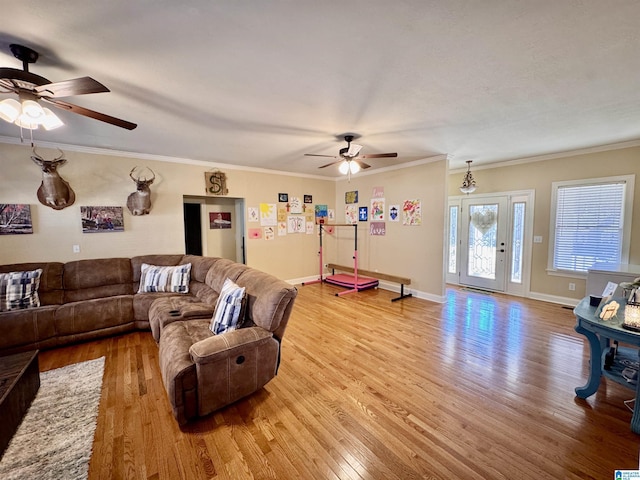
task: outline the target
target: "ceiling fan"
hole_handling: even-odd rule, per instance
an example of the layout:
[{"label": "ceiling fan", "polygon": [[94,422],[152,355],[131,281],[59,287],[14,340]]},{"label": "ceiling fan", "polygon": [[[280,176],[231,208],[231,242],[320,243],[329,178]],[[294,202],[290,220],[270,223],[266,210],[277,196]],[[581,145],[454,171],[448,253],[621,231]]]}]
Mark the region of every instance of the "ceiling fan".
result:
[{"label": "ceiling fan", "polygon": [[398,153],[391,153],[371,154],[359,155],[360,150],[362,149],[362,145],[352,144],[355,135],[345,135],[344,139],[347,143],[347,147],[340,149],[338,156],[331,155],[311,154],[305,154],[305,156],[311,156],[335,158],[339,160],[317,167],[320,168],[325,168],[336,164],[340,164],[340,170],[342,174],[355,173],[361,169],[365,169],[371,166],[359,159],[376,158],[386,158],[397,157]]},{"label": "ceiling fan", "polygon": [[[39,54],[30,48],[21,45],[11,44],[10,49],[14,56],[23,62],[23,70],[11,68],[0,68],[0,93],[14,93],[18,95],[21,105],[14,100],[6,100],[0,103],[4,103],[7,108],[22,109],[22,113],[28,113],[24,110],[30,107],[35,108],[40,116],[43,108],[38,105],[39,99],[58,108],[130,130],[136,129],[137,124],[98,112],[64,101],[59,99],[71,96],[105,92],[111,91],[99,82],[88,76],[59,82],[52,82],[45,78],[30,72],[28,68],[29,63],[35,63],[38,58]],[[14,122],[7,116],[3,115],[3,111],[0,111],[0,116],[7,121]],[[25,128],[34,128],[33,124],[27,124]],[[19,117],[15,122],[21,126]],[[58,127],[63,123],[58,120]]]}]

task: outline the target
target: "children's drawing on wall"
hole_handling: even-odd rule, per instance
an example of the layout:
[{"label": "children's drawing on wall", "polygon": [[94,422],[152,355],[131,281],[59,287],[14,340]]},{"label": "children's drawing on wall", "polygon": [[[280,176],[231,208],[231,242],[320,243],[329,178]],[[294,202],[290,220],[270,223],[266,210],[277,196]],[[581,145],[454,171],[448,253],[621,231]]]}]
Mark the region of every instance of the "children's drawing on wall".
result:
[{"label": "children's drawing on wall", "polygon": [[310,235],[313,235],[315,232],[315,223],[312,221],[307,221],[306,224],[306,233]]},{"label": "children's drawing on wall", "polygon": [[353,204],[349,204],[345,206],[345,223],[350,224],[356,224],[358,220],[358,209],[357,205]]},{"label": "children's drawing on wall", "polygon": [[262,228],[257,227],[259,228],[250,228],[248,229],[248,233],[249,239],[253,239],[253,240],[262,238]]},{"label": "children's drawing on wall", "polygon": [[345,192],[345,203],[348,204],[354,204],[358,203],[358,191],[348,191],[350,192]]},{"label": "children's drawing on wall", "polygon": [[298,197],[291,196],[290,198],[289,196],[289,213],[295,214],[299,214],[303,213],[303,204],[300,198]]},{"label": "children's drawing on wall", "polygon": [[277,208],[276,204],[260,203],[260,224],[263,226],[275,226],[277,223]]},{"label": "children's drawing on wall", "polygon": [[421,225],[421,203],[419,199],[413,200],[405,200],[403,203],[403,225],[414,226]]},{"label": "children's drawing on wall", "polygon": [[369,231],[370,235],[375,236],[382,236],[386,235],[385,222],[371,222]]},{"label": "children's drawing on wall", "polygon": [[287,232],[292,234],[297,233],[304,233],[305,229],[305,218],[301,216],[289,216],[287,219]]},{"label": "children's drawing on wall", "polygon": [[30,208],[30,204],[0,204],[0,235],[25,234],[33,234],[33,228]]},{"label": "children's drawing on wall", "polygon": [[287,233],[287,224],[286,220],[284,221],[279,221],[278,224],[278,236],[285,236]]},{"label": "children's drawing on wall", "polygon": [[335,210],[333,209],[328,209],[327,212],[327,217],[329,222],[335,222]]},{"label": "children's drawing on wall", "polygon": [[399,221],[400,213],[400,206],[398,205],[390,205],[388,210],[389,214],[389,221],[393,222],[397,222]]},{"label": "children's drawing on wall", "polygon": [[210,225],[210,229],[229,229],[232,227],[231,216],[231,212],[210,212],[209,215]]},{"label": "children's drawing on wall", "polygon": [[260,217],[259,216],[259,211],[257,207],[248,207],[247,210],[247,221],[250,222],[258,222]]},{"label": "children's drawing on wall", "polygon": [[372,198],[383,198],[384,196],[384,187],[373,187],[372,194]]},{"label": "children's drawing on wall", "polygon": [[327,205],[321,205],[317,204],[316,206],[315,204],[315,223],[318,224],[322,224],[327,223],[328,217],[328,209]]},{"label": "children's drawing on wall", "polygon": [[111,232],[120,232],[124,231],[123,212],[123,208],[116,206],[81,206],[80,210],[82,222],[82,233]]},{"label": "children's drawing on wall", "polygon": [[373,198],[371,201],[371,208],[370,213],[371,221],[384,221],[384,216],[385,202],[384,198]]},{"label": "children's drawing on wall", "polygon": [[280,222],[285,222],[286,224],[287,212],[287,208],[285,207],[278,207],[277,212],[277,221]]},{"label": "children's drawing on wall", "polygon": [[364,222],[368,221],[368,207],[364,206],[358,208],[358,221]]},{"label": "children's drawing on wall", "polygon": [[275,236],[275,226],[268,226],[263,228],[264,239],[267,240],[274,240]]}]

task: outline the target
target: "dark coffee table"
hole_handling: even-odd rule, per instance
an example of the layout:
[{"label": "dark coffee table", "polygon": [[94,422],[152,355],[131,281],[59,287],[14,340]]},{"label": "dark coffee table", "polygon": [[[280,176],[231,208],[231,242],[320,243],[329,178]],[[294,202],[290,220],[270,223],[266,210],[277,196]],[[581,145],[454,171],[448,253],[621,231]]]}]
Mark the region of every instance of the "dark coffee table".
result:
[{"label": "dark coffee table", "polygon": [[0,457],[1,457],[22,420],[24,415],[38,391],[40,384],[38,357],[38,350],[0,357]]}]

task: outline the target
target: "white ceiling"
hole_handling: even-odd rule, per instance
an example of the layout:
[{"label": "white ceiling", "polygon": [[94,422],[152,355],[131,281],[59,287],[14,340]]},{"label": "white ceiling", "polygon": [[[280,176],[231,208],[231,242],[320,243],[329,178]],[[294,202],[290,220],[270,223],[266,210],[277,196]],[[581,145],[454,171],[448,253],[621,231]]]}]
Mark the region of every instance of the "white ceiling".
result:
[{"label": "white ceiling", "polygon": [[[303,173],[338,176],[337,167],[317,169],[331,159],[302,156],[306,153],[335,155],[344,144],[339,135],[349,132],[357,133],[364,153],[398,152],[399,157],[367,161],[376,168],[448,153],[455,169],[472,159],[476,165],[640,139],[640,2],[636,0],[414,0],[216,0],[111,0],[102,2],[58,0],[24,0],[2,10],[5,20],[0,28],[0,67],[22,68],[9,50],[9,43],[24,44],[40,52],[40,59],[29,70],[54,82],[88,75],[105,84],[112,92],[67,98],[73,103],[138,123],[138,129],[129,131],[56,109],[67,126],[51,132],[36,131],[35,140]],[[19,138],[17,127],[0,121],[0,136]]]}]

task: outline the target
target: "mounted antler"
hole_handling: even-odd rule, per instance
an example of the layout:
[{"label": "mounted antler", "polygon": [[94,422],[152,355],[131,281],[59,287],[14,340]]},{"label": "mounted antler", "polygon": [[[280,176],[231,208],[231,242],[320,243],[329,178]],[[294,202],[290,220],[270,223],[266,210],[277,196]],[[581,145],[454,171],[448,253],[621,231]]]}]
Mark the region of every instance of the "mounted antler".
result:
[{"label": "mounted antler", "polygon": [[60,155],[52,160],[45,160],[42,156],[38,154],[34,145],[32,150],[34,155],[30,157],[41,169],[43,173],[41,184],[37,191],[37,197],[41,204],[48,206],[56,210],[60,210],[72,205],[75,201],[75,194],[68,183],[57,173],[57,168],[65,164],[67,160],[63,158],[64,154],[62,150],[58,148]]},{"label": "mounted antler", "polygon": [[152,174],[152,178],[148,179],[146,177],[142,178],[139,173],[137,177],[134,177],[134,171],[139,167],[135,166],[130,172],[130,177],[136,184],[136,191],[131,193],[128,197],[127,202],[127,207],[132,215],[136,216],[149,214],[151,206],[150,190],[150,186],[153,182],[155,178],[155,173],[150,168],[146,167]]}]

